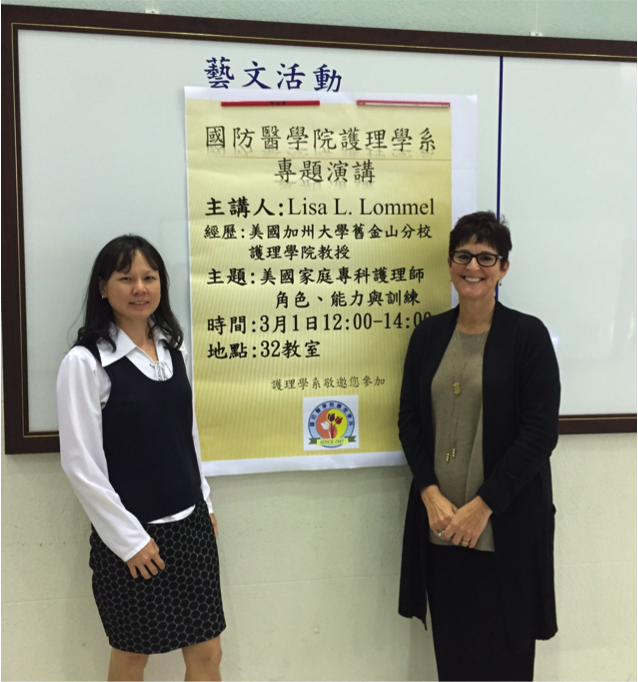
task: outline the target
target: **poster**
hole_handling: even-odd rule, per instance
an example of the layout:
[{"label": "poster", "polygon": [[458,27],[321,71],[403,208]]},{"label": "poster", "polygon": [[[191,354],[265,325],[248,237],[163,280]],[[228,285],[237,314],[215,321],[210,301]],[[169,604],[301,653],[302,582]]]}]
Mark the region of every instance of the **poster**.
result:
[{"label": "poster", "polygon": [[423,318],[450,308],[450,287],[446,261],[448,237],[452,219],[452,101],[439,99],[427,106],[357,104],[358,96],[303,93],[272,104],[267,101],[240,101],[237,94],[187,89],[186,108],[190,234],[194,393],[201,448],[206,474],[395,463],[402,460],[396,426],[404,354],[412,331]]}]

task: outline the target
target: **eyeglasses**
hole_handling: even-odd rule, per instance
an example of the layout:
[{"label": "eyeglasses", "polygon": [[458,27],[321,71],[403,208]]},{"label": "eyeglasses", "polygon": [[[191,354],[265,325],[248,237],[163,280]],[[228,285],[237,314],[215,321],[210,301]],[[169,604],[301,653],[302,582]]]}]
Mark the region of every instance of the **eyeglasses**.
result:
[{"label": "eyeglasses", "polygon": [[462,265],[469,265],[474,258],[476,260],[479,266],[488,267],[494,266],[499,260],[503,260],[503,257],[499,255],[487,252],[482,252],[478,254],[473,254],[467,251],[458,250],[451,253],[450,256],[454,263]]}]

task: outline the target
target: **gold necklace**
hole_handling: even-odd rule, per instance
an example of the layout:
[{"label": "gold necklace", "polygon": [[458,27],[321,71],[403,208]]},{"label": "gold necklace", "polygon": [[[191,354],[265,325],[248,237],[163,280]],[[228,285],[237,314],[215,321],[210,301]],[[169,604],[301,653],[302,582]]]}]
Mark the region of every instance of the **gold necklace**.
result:
[{"label": "gold necklace", "polygon": [[[453,381],[452,386],[454,395],[452,409],[452,415],[449,442],[451,443],[458,430],[458,426],[461,409],[457,402],[456,398],[462,394],[462,380],[464,372],[469,362],[472,358],[484,335],[489,329],[491,325],[488,325],[479,335],[460,372],[459,381],[455,381],[456,377],[456,351],[458,331],[458,326],[455,330],[453,338]],[[456,450],[453,446],[450,452],[446,452],[446,462],[449,463],[450,459],[456,458]]]},{"label": "gold necklace", "polygon": [[458,331],[458,326],[456,329],[453,337],[453,382],[452,384],[454,395],[457,396],[461,395],[462,391],[462,386],[461,381],[465,370],[468,364],[485,333],[489,328],[489,324],[478,336],[477,341],[473,347],[462,369],[459,377],[459,381],[454,381],[456,377],[456,351]]}]

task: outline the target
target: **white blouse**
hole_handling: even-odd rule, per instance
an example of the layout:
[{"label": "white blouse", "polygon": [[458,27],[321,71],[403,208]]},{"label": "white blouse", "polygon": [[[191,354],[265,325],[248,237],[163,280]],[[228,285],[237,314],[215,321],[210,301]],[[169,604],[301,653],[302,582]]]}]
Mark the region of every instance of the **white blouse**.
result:
[{"label": "white blouse", "polygon": [[[98,343],[102,367],[88,349],[77,346],[71,349],[62,362],[57,379],[57,397],[62,467],[93,526],[106,545],[124,561],[128,561],[151,540],[138,519],[125,508],[109,481],[102,435],[102,410],[110,395],[111,381],[103,368],[126,356],[146,376],[155,380],[166,380],[173,376],[173,368],[171,356],[164,342],[167,338],[157,330],[154,337],[158,361],[155,362],[120,329],[116,327],[115,352],[108,344]],[[194,415],[192,433],[200,471],[202,493],[211,514],[210,489],[202,472],[200,447],[195,417]],[[157,523],[179,520],[189,515],[195,507],[190,507],[181,512],[152,522]],[[188,355],[182,346],[181,350],[185,363]]]}]

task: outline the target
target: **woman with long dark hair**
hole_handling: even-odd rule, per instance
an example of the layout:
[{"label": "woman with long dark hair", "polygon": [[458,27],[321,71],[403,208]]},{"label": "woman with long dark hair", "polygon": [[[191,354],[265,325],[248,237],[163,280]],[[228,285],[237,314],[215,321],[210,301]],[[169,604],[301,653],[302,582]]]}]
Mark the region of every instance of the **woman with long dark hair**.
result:
[{"label": "woman with long dark hair", "polygon": [[90,560],[96,604],[111,647],[108,680],[142,680],[148,655],[182,648],[188,680],[219,680],[221,654],[220,635],[225,627],[220,588],[216,539],[217,527],[209,497],[210,491],[202,470],[191,388],[186,373],[186,353],[182,346],[183,332],[169,305],[169,279],[161,255],[145,238],[128,235],[111,240],[98,254],[91,273],[85,303],[85,318],[73,348],[63,360],[58,376],[57,389],[62,466],[92,524]]},{"label": "woman with long dark hair", "polygon": [[399,420],[400,439],[413,475],[405,526],[399,612],[425,621],[428,604],[431,614],[433,639],[439,680],[533,680],[536,639],[549,639],[557,632],[553,567],[554,510],[549,459],[557,441],[560,386],[557,361],[549,333],[539,319],[505,307],[494,296],[509,269],[510,229],[491,212],[477,212],[460,218],[450,235],[448,264],[451,281],[458,294],[458,307],[423,321],[413,333],[405,361]]}]

